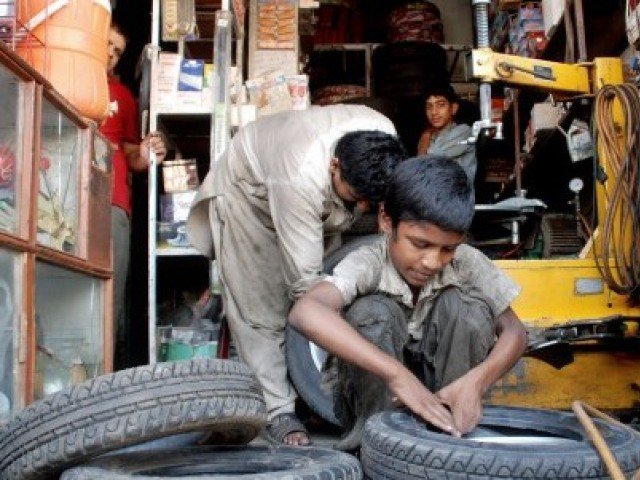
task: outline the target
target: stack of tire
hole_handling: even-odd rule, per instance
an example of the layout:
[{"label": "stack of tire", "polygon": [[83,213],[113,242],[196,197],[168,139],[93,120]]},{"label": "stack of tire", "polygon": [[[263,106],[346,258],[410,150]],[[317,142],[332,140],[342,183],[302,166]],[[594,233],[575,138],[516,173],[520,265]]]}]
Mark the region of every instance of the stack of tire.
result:
[{"label": "stack of tire", "polygon": [[140,367],[98,377],[39,400],[22,410],[0,429],[0,480],[42,480],[60,477],[65,480],[94,479],[110,479],[179,478],[257,480],[324,478],[354,480],[362,478],[360,463],[350,455],[322,448],[244,446],[260,433],[266,421],[266,408],[258,381],[245,365],[227,360],[201,359]]},{"label": "stack of tire", "polygon": [[[462,439],[428,429],[413,417],[403,412],[382,412],[371,417],[365,427],[360,458],[366,478],[373,480],[450,479],[592,479],[609,479],[610,475],[606,465],[575,414],[560,411],[502,407],[485,407],[480,425]],[[629,427],[596,419],[594,423],[609,447],[613,457],[627,479],[633,477],[640,465],[640,435]]]},{"label": "stack of tire", "polygon": [[423,41],[439,43],[444,43],[444,29],[439,8],[431,2],[427,1],[421,2],[414,2],[399,6],[392,11],[389,18],[389,41],[393,43],[403,41]]},{"label": "stack of tire", "polygon": [[406,3],[397,7],[390,12],[389,17],[388,43],[375,49],[372,56],[372,68],[374,91],[376,96],[390,99],[397,103],[398,109],[402,113],[396,125],[399,134],[410,154],[414,155],[419,137],[425,126],[425,120],[423,96],[432,85],[448,83],[447,54],[440,44],[444,39],[439,9],[430,1]]},{"label": "stack of tire", "polygon": [[349,100],[366,96],[366,88],[360,85],[346,84],[340,84],[338,85],[330,85],[317,89],[314,93],[312,103],[316,105],[330,105],[345,102]]}]

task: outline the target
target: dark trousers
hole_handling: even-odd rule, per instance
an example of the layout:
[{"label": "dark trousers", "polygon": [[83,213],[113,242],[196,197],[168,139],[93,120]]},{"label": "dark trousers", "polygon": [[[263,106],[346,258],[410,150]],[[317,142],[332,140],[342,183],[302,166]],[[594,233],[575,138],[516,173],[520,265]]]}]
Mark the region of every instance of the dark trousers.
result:
[{"label": "dark trousers", "polygon": [[[468,295],[456,288],[448,288],[439,294],[432,308],[424,320],[423,337],[420,341],[410,339],[407,327],[408,315],[404,308],[389,297],[377,294],[358,298],[347,310],[345,316],[348,322],[362,335],[387,353],[404,362],[425,384],[434,393],[463,375],[486,358],[495,340],[495,329],[491,308],[482,300]],[[337,447],[348,450],[359,447],[363,425],[367,418],[374,413],[391,408],[391,393],[384,382],[374,375],[346,362],[337,360],[337,378],[334,394],[336,415],[351,432]]]}]

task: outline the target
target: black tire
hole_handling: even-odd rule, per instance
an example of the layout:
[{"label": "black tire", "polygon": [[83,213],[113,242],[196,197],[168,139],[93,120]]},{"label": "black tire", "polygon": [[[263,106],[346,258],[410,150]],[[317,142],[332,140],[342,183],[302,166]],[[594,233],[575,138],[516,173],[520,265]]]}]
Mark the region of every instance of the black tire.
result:
[{"label": "black tire", "polygon": [[154,450],[162,450],[188,447],[192,447],[200,445],[205,445],[208,443],[209,435],[207,432],[188,432],[155,439],[129,446],[109,452],[104,455],[120,454],[132,452],[136,452]]},{"label": "black tire", "polygon": [[378,221],[378,216],[377,212],[369,212],[361,215],[350,227],[347,231],[343,232],[343,237],[352,237],[368,235],[374,235],[379,232]]},{"label": "black tire", "polygon": [[[479,427],[466,438],[455,438],[449,435],[428,430],[421,422],[404,412],[385,412],[372,416],[366,424],[362,443],[361,458],[366,477],[372,479],[453,479],[558,478],[584,478],[593,479],[610,478],[598,453],[589,441],[580,423],[573,414],[559,411],[501,407],[486,407]],[[640,435],[622,427],[597,421],[597,426],[624,472],[630,476],[640,467]],[[497,443],[496,440],[508,438],[513,442],[517,436],[525,437],[520,444]],[[494,440],[489,441],[488,436],[494,436]]]},{"label": "black tire", "polygon": [[[312,411],[328,422],[336,426],[342,426],[333,410],[333,399],[330,394],[321,389],[321,381],[322,355],[326,356],[323,350],[313,344],[291,326],[287,326],[285,347],[288,372],[292,382],[298,393]],[[359,238],[345,245],[331,255],[325,260],[323,269],[325,273],[331,273],[336,265],[348,254],[362,246],[371,244],[378,239],[381,235],[367,235]]]},{"label": "black tire", "polygon": [[266,421],[266,406],[257,380],[245,365],[231,361],[202,359],[182,362],[164,363],[125,370],[95,378],[47,397],[28,406],[0,429],[0,480],[23,480],[48,478],[65,468],[78,464],[94,456],[129,445],[173,434],[201,430],[207,430],[223,440],[228,437],[235,443],[241,440],[249,441],[257,435]]},{"label": "black tire", "polygon": [[126,480],[130,479],[145,480],[161,480],[188,478],[200,480],[210,479],[223,480],[272,480],[276,479],[301,480],[325,479],[330,480],[358,480],[362,478],[362,469],[357,459],[345,453],[323,448],[307,447],[289,447],[285,446],[269,447],[250,446],[245,448],[223,447],[201,447],[117,455],[97,459],[88,464],[68,470],[61,476],[61,480]]},{"label": "black tire", "polygon": [[372,56],[372,69],[376,96],[395,98],[403,98],[409,96],[421,96],[434,84],[448,83],[449,79],[447,68],[447,53],[440,45],[432,42],[416,41],[402,41],[381,46],[375,49]]}]

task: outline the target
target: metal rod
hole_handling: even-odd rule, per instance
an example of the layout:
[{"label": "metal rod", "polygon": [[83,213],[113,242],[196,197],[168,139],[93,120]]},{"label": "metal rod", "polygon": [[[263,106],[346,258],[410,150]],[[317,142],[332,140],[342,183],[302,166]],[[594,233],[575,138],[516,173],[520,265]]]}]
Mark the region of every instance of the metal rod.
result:
[{"label": "metal rod", "polygon": [[[157,352],[156,348],[157,300],[156,280],[157,270],[156,234],[157,228],[157,197],[158,193],[157,178],[157,161],[154,151],[150,150],[150,162],[148,170],[148,246],[147,259],[148,265],[147,276],[148,302],[147,300],[148,314],[148,355],[149,365],[157,362]],[[160,35],[160,0],[153,0],[152,9],[152,44],[151,73],[152,77],[156,73]],[[149,131],[153,132],[157,127],[157,118],[155,93],[152,87],[150,94],[150,110]]]},{"label": "metal rod", "polygon": [[578,63],[587,62],[587,50],[585,36],[585,30],[584,17],[583,4],[582,0],[573,0],[574,6],[574,12],[576,28],[576,34],[578,46]]},{"label": "metal rod", "polygon": [[[473,0],[473,5],[476,23],[477,48],[490,48],[489,31],[488,0]],[[479,104],[481,117],[481,121],[490,122],[491,118],[491,86],[487,83],[481,83],[479,87]]]},{"label": "metal rod", "polygon": [[516,186],[516,196],[522,197],[522,157],[521,150],[520,127],[519,104],[519,90],[514,90],[514,96],[512,102],[512,106],[514,114],[514,152],[515,154],[514,171]]}]

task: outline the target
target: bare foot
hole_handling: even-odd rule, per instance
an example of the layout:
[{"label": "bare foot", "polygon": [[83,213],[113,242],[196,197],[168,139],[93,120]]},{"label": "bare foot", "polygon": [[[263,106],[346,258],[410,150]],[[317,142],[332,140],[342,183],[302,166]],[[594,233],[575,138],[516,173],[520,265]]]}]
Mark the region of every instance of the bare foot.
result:
[{"label": "bare foot", "polygon": [[271,421],[266,427],[266,432],[270,440],[274,443],[279,443],[291,446],[305,446],[311,444],[309,436],[303,423],[297,417],[292,411],[291,413],[283,413],[276,416]]},{"label": "bare foot", "polygon": [[299,432],[295,431],[297,432],[292,432],[286,435],[283,440],[283,444],[294,446],[305,446],[309,445],[310,441],[308,435],[304,432]]}]

